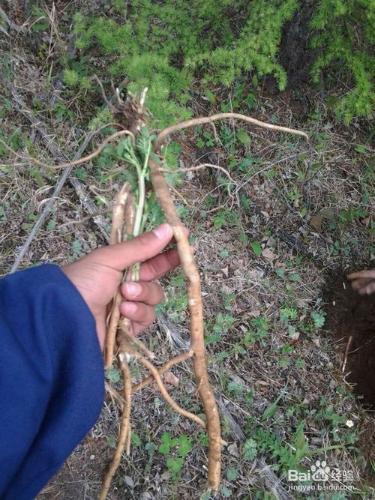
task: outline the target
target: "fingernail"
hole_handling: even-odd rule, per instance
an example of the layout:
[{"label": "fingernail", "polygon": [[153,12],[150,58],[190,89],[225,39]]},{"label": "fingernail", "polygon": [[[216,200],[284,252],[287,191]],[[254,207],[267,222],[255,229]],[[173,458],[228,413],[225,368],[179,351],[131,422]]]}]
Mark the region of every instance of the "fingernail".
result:
[{"label": "fingernail", "polygon": [[130,302],[126,302],[124,306],[127,315],[128,314],[132,314],[136,313],[138,308],[137,304]]},{"label": "fingernail", "polygon": [[126,283],[125,286],[126,293],[131,296],[135,297],[139,295],[141,293],[142,289],[141,285],[137,283]]},{"label": "fingernail", "polygon": [[172,227],[169,224],[165,223],[157,227],[158,228],[153,229],[153,233],[155,234],[158,239],[160,239],[164,240],[172,237],[173,235],[173,231]]}]

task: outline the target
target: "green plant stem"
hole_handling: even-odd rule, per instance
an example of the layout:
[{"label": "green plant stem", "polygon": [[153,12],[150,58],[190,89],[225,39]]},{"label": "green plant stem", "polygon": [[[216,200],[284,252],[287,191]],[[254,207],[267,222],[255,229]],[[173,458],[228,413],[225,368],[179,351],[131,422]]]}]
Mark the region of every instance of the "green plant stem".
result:
[{"label": "green plant stem", "polygon": [[[151,143],[150,141],[147,153],[145,157],[144,164],[141,170],[137,164],[136,166],[138,181],[138,200],[134,225],[133,232],[133,237],[137,237],[141,232],[143,228],[142,219],[143,219],[145,204],[145,178],[147,171],[149,158],[151,151]],[[139,281],[139,264],[135,264],[131,270],[131,277],[133,281]]]}]

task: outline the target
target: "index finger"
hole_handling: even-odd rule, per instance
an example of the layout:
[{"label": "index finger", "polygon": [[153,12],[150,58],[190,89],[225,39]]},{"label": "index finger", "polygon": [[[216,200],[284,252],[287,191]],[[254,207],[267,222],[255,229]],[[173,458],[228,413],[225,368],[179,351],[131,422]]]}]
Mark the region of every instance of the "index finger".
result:
[{"label": "index finger", "polygon": [[164,252],[141,264],[140,271],[140,280],[145,281],[151,281],[157,279],[161,277],[167,273],[172,270],[180,264],[180,260],[176,249],[171,249]]},{"label": "index finger", "polygon": [[360,278],[370,279],[375,278],[375,270],[362,270],[364,271],[355,272],[348,275],[347,276],[348,279],[350,280]]}]

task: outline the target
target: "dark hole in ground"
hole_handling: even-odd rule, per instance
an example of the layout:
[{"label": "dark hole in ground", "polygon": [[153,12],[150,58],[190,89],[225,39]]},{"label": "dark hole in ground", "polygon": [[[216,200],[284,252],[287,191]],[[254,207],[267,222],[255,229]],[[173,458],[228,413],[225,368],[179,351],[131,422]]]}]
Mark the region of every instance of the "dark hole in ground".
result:
[{"label": "dark hole in ground", "polygon": [[353,391],[360,403],[367,412],[369,418],[363,420],[358,445],[362,451],[365,462],[365,466],[362,473],[364,484],[375,487],[375,478],[372,464],[375,460],[375,424],[373,419],[375,408],[375,294],[368,296],[361,296],[353,290],[342,272],[337,272],[328,277],[324,298],[326,303],[327,321],[327,330],[336,337],[338,347],[341,351],[341,372],[345,358],[347,362],[342,376],[352,385]]},{"label": "dark hole in ground", "polygon": [[366,410],[375,411],[375,294],[368,296],[361,296],[351,288],[343,273],[337,272],[335,276],[331,275],[327,281],[328,286],[324,296],[327,307],[327,329],[336,337],[338,344],[342,349],[342,356],[343,364],[346,357],[346,365],[343,374],[345,380],[351,384],[355,395]]}]

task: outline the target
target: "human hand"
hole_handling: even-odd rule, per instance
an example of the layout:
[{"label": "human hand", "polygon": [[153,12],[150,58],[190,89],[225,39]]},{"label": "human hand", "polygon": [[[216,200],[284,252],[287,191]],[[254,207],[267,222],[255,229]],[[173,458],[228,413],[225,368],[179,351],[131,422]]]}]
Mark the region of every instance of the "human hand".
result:
[{"label": "human hand", "polygon": [[87,304],[95,319],[98,338],[101,347],[103,350],[106,332],[106,321],[107,307],[116,293],[121,282],[124,269],[138,262],[142,263],[140,267],[140,278],[138,282],[127,282],[122,284],[120,288],[123,300],[120,306],[120,312],[132,321],[134,333],[138,333],[152,323],[155,317],[154,306],[163,300],[164,296],[161,286],[154,281],[179,265],[179,257],[175,249],[160,253],[171,241],[173,234],[171,226],[167,224],[162,224],[153,230],[127,242],[103,247],[96,250],[75,262],[62,267],[64,273],[76,287]]},{"label": "human hand", "polygon": [[352,273],[347,276],[349,280],[351,280],[353,289],[358,291],[362,295],[369,295],[375,292],[375,270],[363,270],[365,271],[356,272]]}]

